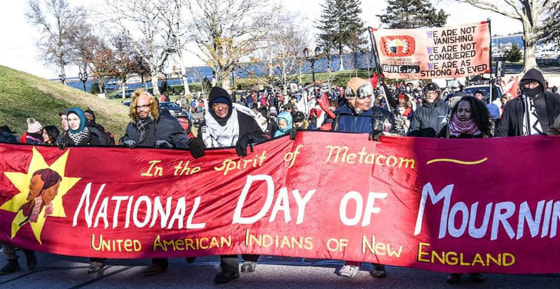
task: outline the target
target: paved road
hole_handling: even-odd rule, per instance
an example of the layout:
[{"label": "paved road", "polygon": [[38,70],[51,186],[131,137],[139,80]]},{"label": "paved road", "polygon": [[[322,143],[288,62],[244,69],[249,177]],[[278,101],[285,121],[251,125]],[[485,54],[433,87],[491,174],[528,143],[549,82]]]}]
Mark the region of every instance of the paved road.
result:
[{"label": "paved road", "polygon": [[[505,71],[506,74],[516,74],[521,73],[523,69],[523,65],[511,64],[506,64]],[[552,74],[556,74],[560,73],[560,66],[546,66],[544,67],[539,67],[539,71],[540,70],[544,73]]]},{"label": "paved road", "polygon": [[[547,67],[540,67],[539,70],[541,70],[546,80],[548,80],[550,86],[560,86],[560,66],[549,66]],[[518,75],[522,76],[523,65],[517,65],[507,64],[505,68],[505,73],[506,75],[505,80],[509,80],[509,75]]]},{"label": "paved road", "polygon": [[[384,279],[373,279],[368,272],[372,265],[366,264],[362,265],[362,270],[355,279],[341,278],[334,274],[335,268],[340,265],[341,261],[316,260],[261,256],[255,273],[242,273],[242,277],[227,284],[217,285],[213,283],[213,277],[218,270],[219,258],[215,256],[198,258],[193,264],[187,264],[184,259],[170,259],[170,266],[168,272],[154,277],[145,277],[141,274],[148,264],[150,260],[110,260],[102,276],[87,275],[88,259],[55,255],[38,252],[39,266],[33,271],[26,270],[0,277],[0,288],[42,288],[54,289],[63,288],[170,288],[257,288],[278,289],[295,288],[299,289],[314,288],[454,288],[560,288],[560,275],[515,275],[485,274],[486,282],[482,284],[474,284],[464,278],[463,283],[452,286],[445,282],[446,274],[398,267],[388,267],[388,277]],[[24,260],[20,265],[25,266]]]}]

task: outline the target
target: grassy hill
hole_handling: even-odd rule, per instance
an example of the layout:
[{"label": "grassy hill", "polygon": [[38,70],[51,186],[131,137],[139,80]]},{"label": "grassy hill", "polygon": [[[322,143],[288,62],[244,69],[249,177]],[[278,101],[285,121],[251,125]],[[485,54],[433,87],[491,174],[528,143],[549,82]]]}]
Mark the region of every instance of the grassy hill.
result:
[{"label": "grassy hill", "polygon": [[0,65],[0,125],[8,125],[19,136],[27,130],[26,118],[32,117],[39,121],[43,126],[54,125],[60,129],[60,122],[58,114],[61,110],[75,106],[80,108],[93,110],[96,116],[96,121],[114,134],[118,139],[123,135],[128,121],[128,107],[124,106],[119,102],[103,99],[91,94],[42,78]]}]

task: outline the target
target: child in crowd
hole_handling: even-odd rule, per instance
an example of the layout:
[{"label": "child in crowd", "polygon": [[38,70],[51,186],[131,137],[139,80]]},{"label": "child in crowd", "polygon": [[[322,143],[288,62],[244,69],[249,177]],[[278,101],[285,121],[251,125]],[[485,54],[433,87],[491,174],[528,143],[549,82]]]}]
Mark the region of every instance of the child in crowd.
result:
[{"label": "child in crowd", "polygon": [[277,127],[278,127],[275,133],[274,134],[274,138],[287,134],[293,127],[292,122],[292,116],[290,112],[286,111],[283,111],[278,115],[277,120]]}]

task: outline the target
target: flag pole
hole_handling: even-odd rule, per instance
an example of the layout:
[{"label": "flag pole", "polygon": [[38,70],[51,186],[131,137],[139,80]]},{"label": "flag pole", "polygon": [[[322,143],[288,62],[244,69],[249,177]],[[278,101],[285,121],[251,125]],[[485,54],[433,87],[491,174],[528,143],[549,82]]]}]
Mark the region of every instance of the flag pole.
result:
[{"label": "flag pole", "polygon": [[492,103],[493,99],[492,97],[493,95],[493,91],[494,83],[495,79],[493,79],[492,72],[492,43],[491,24],[491,19],[489,18],[487,19],[489,35],[490,40],[489,49],[489,62],[490,78],[489,97],[489,103]]},{"label": "flag pole", "polygon": [[376,48],[375,35],[374,37],[373,32],[374,28],[370,27],[368,27],[368,31],[369,33],[371,46],[373,57],[373,59],[371,60],[375,61],[375,68],[377,72],[377,73],[381,75],[383,73],[381,68],[380,65],[378,54]]},{"label": "flag pole", "polygon": [[378,74],[378,78],[383,87],[385,100],[387,105],[387,109],[390,111],[396,112],[397,109],[396,104],[394,101],[394,97],[391,96],[392,102],[389,101],[389,99],[388,95],[390,91],[385,82],[382,68],[380,65],[378,51],[376,48],[376,44],[375,37],[373,34],[373,29],[378,30],[377,29],[370,27],[368,27],[368,31],[370,36],[371,47],[374,57],[376,64],[375,66]]}]

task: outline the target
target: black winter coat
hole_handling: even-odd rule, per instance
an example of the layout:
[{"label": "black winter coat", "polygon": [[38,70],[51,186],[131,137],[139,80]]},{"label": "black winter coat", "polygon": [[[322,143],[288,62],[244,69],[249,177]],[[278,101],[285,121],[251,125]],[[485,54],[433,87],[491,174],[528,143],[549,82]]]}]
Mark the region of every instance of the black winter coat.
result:
[{"label": "black winter coat", "polygon": [[449,109],[448,104],[439,99],[433,103],[425,103],[415,111],[411,123],[408,133],[409,136],[436,137],[437,133],[441,130],[443,126],[447,124],[447,118],[449,113]]},{"label": "black winter coat", "polygon": [[0,132],[0,142],[3,143],[17,143],[19,142],[16,136],[8,132]]},{"label": "black winter coat", "polygon": [[[496,136],[519,136],[523,135],[523,128],[525,105],[524,96],[522,96],[509,101],[508,101],[504,110]],[[537,112],[537,116],[540,123],[545,134],[549,130],[549,126],[553,124],[556,116],[560,115],[560,98],[558,94],[547,92],[543,95],[537,96],[534,101]]]},{"label": "black winter coat", "polygon": [[75,145],[70,137],[66,131],[57,138],[57,143],[59,144],[63,143],[67,146],[102,146],[115,145],[105,141],[106,138],[102,135],[103,133],[94,127],[87,126],[89,132],[89,138],[84,140],[79,144]]},{"label": "black winter coat", "polygon": [[172,144],[174,148],[188,148],[188,144],[189,138],[176,118],[160,114],[157,120],[149,124],[147,134],[144,141],[140,142],[140,130],[137,128],[136,123],[129,123],[126,129],[125,135],[121,141],[132,140],[136,142],[138,147],[154,147],[157,140],[164,140]]},{"label": "black winter coat", "polygon": [[[544,135],[548,132],[549,128],[554,122],[557,116],[560,115],[560,95],[553,93],[544,90],[545,84],[545,80],[541,72],[535,69],[530,69],[523,77],[520,82],[520,88],[526,82],[535,81],[539,82],[543,91],[542,91],[535,97],[534,102],[538,120],[540,122]],[[508,102],[504,110],[496,136],[519,136],[523,135],[523,124],[526,120],[525,111],[526,95],[523,95]]]}]

